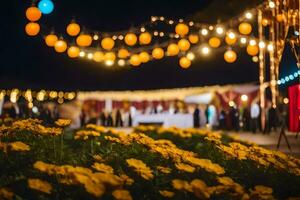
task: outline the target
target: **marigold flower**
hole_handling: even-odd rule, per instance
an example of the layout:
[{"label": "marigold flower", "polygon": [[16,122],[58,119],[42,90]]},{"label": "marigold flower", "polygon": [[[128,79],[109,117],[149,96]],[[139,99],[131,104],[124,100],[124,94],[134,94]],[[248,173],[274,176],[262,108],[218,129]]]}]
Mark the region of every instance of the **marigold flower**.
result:
[{"label": "marigold flower", "polygon": [[168,198],[172,198],[175,194],[176,193],[166,190],[159,190],[159,193],[164,197]]},{"label": "marigold flower", "polygon": [[28,184],[29,188],[42,192],[47,194],[51,194],[52,189],[52,185],[49,183],[45,181],[43,181],[39,179],[28,179]]},{"label": "marigold flower", "polygon": [[118,189],[119,190],[114,190],[112,193],[113,197],[117,200],[132,200],[132,198],[129,191],[128,190],[124,190]]}]

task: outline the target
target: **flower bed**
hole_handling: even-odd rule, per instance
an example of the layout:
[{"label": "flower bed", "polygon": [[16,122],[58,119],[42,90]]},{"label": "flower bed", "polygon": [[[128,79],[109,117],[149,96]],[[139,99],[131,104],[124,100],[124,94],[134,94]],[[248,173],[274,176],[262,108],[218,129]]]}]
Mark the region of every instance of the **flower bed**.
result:
[{"label": "flower bed", "polygon": [[267,150],[256,145],[238,140],[220,133],[205,130],[149,127],[141,126],[136,128],[130,134],[94,125],[90,125],[79,130],[64,130],[71,123],[67,120],[57,120],[55,127],[45,127],[41,121],[29,119],[16,121],[7,120],[0,127],[0,199],[26,199],[30,200],[41,199],[125,199],[198,199],[286,199],[290,197],[300,197],[300,160],[279,152]]}]

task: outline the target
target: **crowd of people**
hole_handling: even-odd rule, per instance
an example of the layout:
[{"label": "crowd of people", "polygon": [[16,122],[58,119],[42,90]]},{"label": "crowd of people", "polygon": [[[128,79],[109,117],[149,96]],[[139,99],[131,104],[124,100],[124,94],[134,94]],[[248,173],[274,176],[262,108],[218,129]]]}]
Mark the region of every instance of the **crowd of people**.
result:
[{"label": "crowd of people", "polygon": [[[186,104],[182,102],[179,106],[175,103],[167,105],[155,104],[149,103],[149,105],[143,109],[139,109],[129,104],[120,108],[114,108],[110,111],[103,109],[97,112],[94,108],[80,104],[74,104],[68,109],[64,109],[65,104],[61,105],[54,103],[38,103],[31,107],[29,107],[27,102],[23,101],[19,101],[18,103],[12,103],[8,101],[3,101],[0,111],[1,118],[9,117],[14,118],[39,118],[50,124],[59,118],[69,117],[73,119],[74,128],[78,128],[87,124],[95,124],[110,127],[132,127],[134,117],[138,115],[152,115],[164,113],[166,114],[175,115],[179,113],[184,114],[189,114],[193,116],[193,123],[195,128],[209,127],[215,129],[254,132],[252,133],[261,132],[268,133],[273,130],[276,131],[282,123],[284,121],[286,121],[287,115],[286,107],[283,105],[277,108],[273,108],[269,103],[265,113],[266,125],[264,129],[261,125],[261,115],[262,113],[258,102],[253,102],[249,105],[239,107],[235,105],[229,106],[225,108],[218,105],[208,105]],[[71,110],[72,114],[66,115]],[[78,112],[74,112],[77,108]]]}]

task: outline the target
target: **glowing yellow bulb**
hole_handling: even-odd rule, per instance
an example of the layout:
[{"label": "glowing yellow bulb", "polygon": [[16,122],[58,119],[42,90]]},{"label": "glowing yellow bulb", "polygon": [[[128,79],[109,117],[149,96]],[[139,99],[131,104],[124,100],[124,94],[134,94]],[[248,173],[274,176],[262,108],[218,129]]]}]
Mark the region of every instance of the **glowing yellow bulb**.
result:
[{"label": "glowing yellow bulb", "polygon": [[195,54],[191,52],[189,52],[186,57],[190,60],[191,60],[191,61],[195,59]]},{"label": "glowing yellow bulb", "polygon": [[89,53],[87,56],[87,58],[91,60],[92,58],[93,60],[93,53]]},{"label": "glowing yellow bulb", "polygon": [[242,44],[246,44],[247,43],[247,39],[243,37],[240,39],[240,41]]},{"label": "glowing yellow bulb", "polygon": [[236,37],[234,32],[230,32],[229,31],[228,36],[230,39],[234,39]]},{"label": "glowing yellow bulb", "polygon": [[283,101],[284,104],[288,104],[289,103],[289,99],[288,98],[284,98]]},{"label": "glowing yellow bulb", "polygon": [[269,7],[271,8],[275,8],[275,3],[272,1],[269,2]]},{"label": "glowing yellow bulb", "polygon": [[106,62],[105,60],[105,65],[110,66],[112,66],[114,63],[115,62],[111,60],[107,60]]},{"label": "glowing yellow bulb", "polygon": [[222,35],[224,33],[224,29],[221,27],[217,27],[216,30],[217,34]]},{"label": "glowing yellow bulb", "polygon": [[251,12],[247,12],[246,11],[245,16],[247,19],[252,19],[253,15]]},{"label": "glowing yellow bulb", "polygon": [[83,51],[82,50],[79,54],[80,57],[85,57],[86,53]]},{"label": "glowing yellow bulb", "polygon": [[99,38],[99,36],[98,35],[94,35],[93,38],[94,40],[98,40]]},{"label": "glowing yellow bulb", "polygon": [[233,101],[229,101],[229,105],[230,107],[234,107],[235,106],[235,102]]},{"label": "glowing yellow bulb", "polygon": [[126,63],[125,60],[121,59],[118,61],[118,65],[121,66],[125,66]]},{"label": "glowing yellow bulb", "polygon": [[206,29],[202,29],[201,34],[204,36],[208,35],[208,30]]},{"label": "glowing yellow bulb", "polygon": [[241,101],[246,102],[248,101],[248,96],[244,94],[241,96]]},{"label": "glowing yellow bulb", "polygon": [[274,51],[274,47],[273,44],[270,43],[270,45],[269,43],[267,47],[268,51]]},{"label": "glowing yellow bulb", "polygon": [[259,43],[259,48],[264,49],[266,46],[265,42],[261,41]]},{"label": "glowing yellow bulb", "polygon": [[206,46],[201,48],[201,53],[204,55],[208,55],[210,52],[210,48]]},{"label": "glowing yellow bulb", "polygon": [[254,46],[257,44],[255,40],[253,40],[253,39],[249,41],[249,45]]}]

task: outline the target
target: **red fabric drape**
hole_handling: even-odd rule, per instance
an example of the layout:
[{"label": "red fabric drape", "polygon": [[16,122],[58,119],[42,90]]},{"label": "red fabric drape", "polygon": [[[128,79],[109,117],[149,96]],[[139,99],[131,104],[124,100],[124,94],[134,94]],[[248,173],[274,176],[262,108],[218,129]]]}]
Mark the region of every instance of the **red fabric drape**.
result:
[{"label": "red fabric drape", "polygon": [[292,86],[289,87],[289,131],[294,132],[299,132],[300,130],[300,84]]}]

